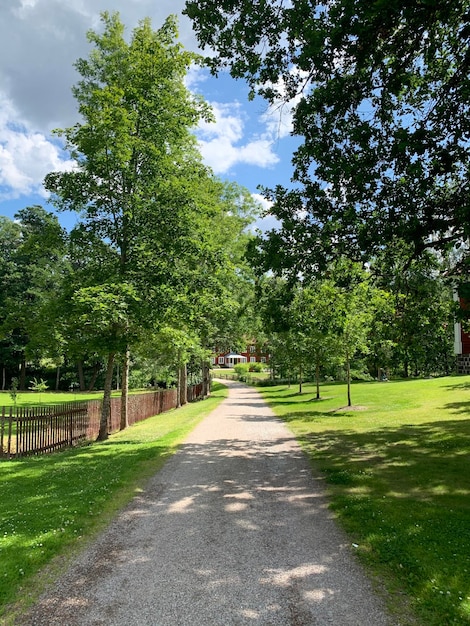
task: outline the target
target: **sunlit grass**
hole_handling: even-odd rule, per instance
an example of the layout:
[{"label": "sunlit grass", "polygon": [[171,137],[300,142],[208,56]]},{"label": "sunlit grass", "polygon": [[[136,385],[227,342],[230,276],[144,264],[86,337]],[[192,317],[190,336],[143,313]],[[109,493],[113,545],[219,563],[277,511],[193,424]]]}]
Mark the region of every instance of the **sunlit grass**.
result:
[{"label": "sunlit grass", "polygon": [[[58,392],[45,390],[44,392],[22,391],[18,391],[15,399],[12,398],[9,391],[0,391],[0,407],[10,407],[15,406],[20,407],[51,406],[68,402],[94,400],[101,400],[103,396],[103,391],[80,391]],[[120,396],[121,391],[113,391],[111,396],[116,397]]]},{"label": "sunlit grass", "polygon": [[[339,520],[348,532],[360,558],[387,583],[396,611],[406,614],[409,605],[424,625],[470,624],[470,377],[449,377],[437,379],[355,384],[352,389],[353,408],[345,408],[346,389],[344,385],[324,385],[321,389],[322,400],[315,401],[313,385],[305,387],[306,393],[299,395],[294,387],[259,389],[277,414],[285,419],[311,458],[315,467],[322,471],[327,480],[332,506]],[[400,625],[409,622],[401,615]],[[403,602],[403,590],[410,602]]]},{"label": "sunlit grass", "polygon": [[36,574],[58,554],[71,553],[106,523],[117,510],[126,504],[152,474],[156,472],[198,422],[217,406],[227,394],[227,389],[215,383],[213,393],[207,400],[189,404],[180,409],[170,411],[148,419],[110,437],[107,441],[53,454],[0,463],[0,623],[7,623],[8,616],[13,610],[12,606],[5,608],[5,604],[34,597],[44,577]]}]

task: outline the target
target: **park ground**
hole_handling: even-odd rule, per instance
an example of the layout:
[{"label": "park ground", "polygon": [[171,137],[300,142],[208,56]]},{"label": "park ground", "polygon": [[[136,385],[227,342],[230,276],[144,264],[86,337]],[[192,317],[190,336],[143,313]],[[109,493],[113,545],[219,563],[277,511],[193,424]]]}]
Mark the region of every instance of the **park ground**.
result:
[{"label": "park ground", "polygon": [[[419,624],[470,624],[470,546],[469,525],[470,381],[469,377],[448,377],[436,379],[353,384],[353,409],[345,408],[345,385],[322,385],[320,402],[314,399],[314,388],[307,386],[300,396],[295,387],[259,388],[264,398],[293,431],[315,466],[325,476],[332,509],[348,533],[357,556],[387,586],[394,609],[416,615]],[[62,567],[63,561],[54,556],[84,545],[88,537],[104,526],[176,447],[177,443],[215,404],[200,403],[164,417],[173,421],[165,425],[161,415],[111,438],[109,442],[50,456],[1,464],[0,488],[2,492],[0,582],[4,624],[19,609],[35,599],[44,581]],[[223,392],[219,387],[210,402],[216,403]],[[101,477],[101,481],[89,481],[92,475]]]}]

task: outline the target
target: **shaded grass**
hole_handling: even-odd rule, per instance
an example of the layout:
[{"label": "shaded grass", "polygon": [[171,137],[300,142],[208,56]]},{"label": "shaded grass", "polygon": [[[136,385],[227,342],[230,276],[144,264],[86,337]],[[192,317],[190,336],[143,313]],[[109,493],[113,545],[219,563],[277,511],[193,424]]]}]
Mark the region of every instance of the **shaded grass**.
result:
[{"label": "shaded grass", "polygon": [[392,604],[403,623],[412,623],[412,617],[406,613],[401,592],[405,592],[410,607],[423,625],[434,626],[470,623],[470,379],[466,377],[450,377],[431,380],[417,380],[382,383],[359,383],[353,386],[353,402],[362,407],[361,411],[344,408],[346,394],[345,385],[323,385],[321,391],[324,400],[314,401],[314,386],[307,386],[303,395],[285,388],[259,389],[274,411],[286,421],[301,443],[316,467],[322,471],[328,484],[332,507],[357,548],[357,554],[385,583],[391,593]]},{"label": "shaded grass", "polygon": [[58,555],[71,555],[110,520],[143,486],[146,480],[156,472],[187,434],[227,396],[227,389],[216,382],[209,399],[155,416],[111,436],[108,440],[54,454],[0,463],[0,623],[6,624],[10,616],[33,600],[50,574],[64,566],[59,560],[48,570],[41,570]]}]

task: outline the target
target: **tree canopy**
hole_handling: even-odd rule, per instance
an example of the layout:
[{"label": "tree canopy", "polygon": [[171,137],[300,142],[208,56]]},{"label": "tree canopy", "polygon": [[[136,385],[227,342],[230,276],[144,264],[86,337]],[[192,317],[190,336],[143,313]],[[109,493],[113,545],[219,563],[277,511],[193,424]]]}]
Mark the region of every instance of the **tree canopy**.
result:
[{"label": "tree canopy", "polygon": [[[216,297],[225,291],[229,273],[233,272],[237,239],[251,218],[252,209],[240,189],[229,190],[202,162],[193,130],[201,119],[211,119],[209,105],[188,90],[184,82],[188,68],[199,58],[179,45],[176,19],[172,15],[154,32],[148,19],[142,20],[127,42],[118,13],[102,13],[103,30],[99,32],[91,31],[87,37],[93,46],[88,58],[77,60],[76,66],[81,78],[73,90],[81,120],[73,126],[59,131],[77,165],[71,171],[50,173],[44,182],[57,208],[77,211],[79,223],[71,233],[73,269],[64,290],[64,318],[71,334],[79,335],[73,343],[81,343],[107,359],[109,375],[115,357],[123,360],[123,381],[128,366],[129,348],[159,332],[181,336],[208,335],[206,320]],[[100,436],[105,437],[106,418],[104,414]],[[110,379],[108,375],[105,402],[109,401]]]},{"label": "tree canopy", "polygon": [[[358,260],[370,257],[397,237],[408,243],[415,257],[427,248],[445,249],[451,246],[467,246],[470,233],[469,141],[470,135],[470,0],[420,0],[410,3],[394,0],[383,2],[292,0],[266,0],[254,3],[249,0],[188,0],[186,7],[201,45],[213,48],[217,54],[208,60],[215,73],[228,68],[233,77],[246,79],[253,90],[271,103],[288,102],[297,97],[294,113],[294,133],[304,139],[294,156],[293,189],[278,188],[265,192],[274,202],[272,212],[283,221],[279,231],[270,233],[262,245],[271,265],[282,263],[293,270],[324,267],[330,258],[346,254]],[[458,261],[463,268],[468,261],[467,251]]]}]

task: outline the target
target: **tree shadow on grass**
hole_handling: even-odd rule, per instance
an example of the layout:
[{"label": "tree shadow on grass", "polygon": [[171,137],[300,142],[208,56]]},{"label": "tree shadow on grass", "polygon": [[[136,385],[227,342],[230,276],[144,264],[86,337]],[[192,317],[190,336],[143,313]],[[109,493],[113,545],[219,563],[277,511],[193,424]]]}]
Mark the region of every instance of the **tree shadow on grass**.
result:
[{"label": "tree shadow on grass", "polygon": [[300,435],[299,439],[315,465],[323,472],[335,498],[335,511],[350,532],[368,546],[362,557],[399,579],[423,612],[425,623],[435,626],[445,623],[470,623],[469,609],[463,606],[465,597],[470,595],[470,580],[468,576],[470,547],[470,473],[467,466],[470,453],[470,418],[429,422],[419,425],[407,424],[364,432],[345,429],[331,430],[324,421],[325,431]]}]

